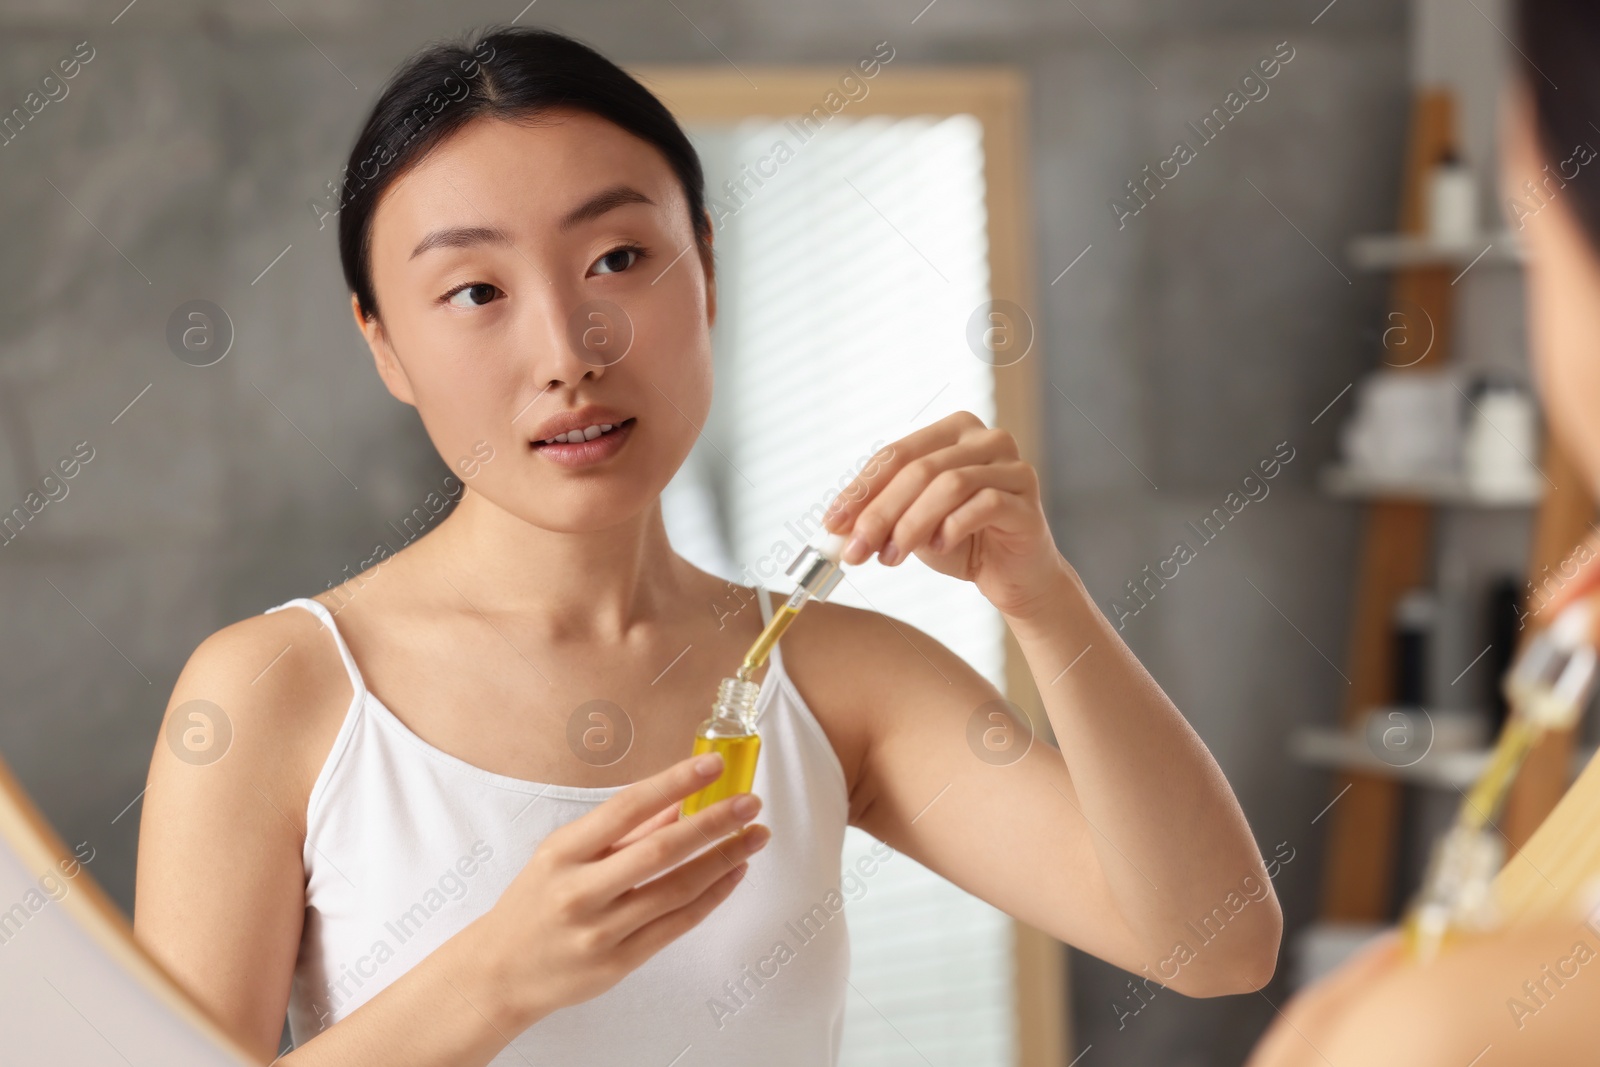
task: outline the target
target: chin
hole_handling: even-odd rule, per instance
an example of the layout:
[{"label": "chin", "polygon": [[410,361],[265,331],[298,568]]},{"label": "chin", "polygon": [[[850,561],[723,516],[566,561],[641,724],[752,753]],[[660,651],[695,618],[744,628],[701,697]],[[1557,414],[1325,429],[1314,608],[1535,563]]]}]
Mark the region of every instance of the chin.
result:
[{"label": "chin", "polygon": [[587,533],[609,529],[633,520],[656,504],[664,485],[635,476],[594,479],[584,484],[540,485],[531,492],[522,489],[515,513],[531,524],[550,531],[569,533]]}]

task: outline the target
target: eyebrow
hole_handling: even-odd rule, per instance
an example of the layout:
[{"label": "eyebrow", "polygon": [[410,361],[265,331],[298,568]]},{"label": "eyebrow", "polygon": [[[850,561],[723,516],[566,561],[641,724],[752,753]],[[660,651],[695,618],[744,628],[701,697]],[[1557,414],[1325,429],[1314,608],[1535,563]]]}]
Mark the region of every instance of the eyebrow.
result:
[{"label": "eyebrow", "polygon": [[640,203],[654,206],[655,202],[645,194],[628,185],[620,184],[611,187],[592,197],[563,217],[558,226],[564,232],[584,222],[601,216],[613,209],[627,204]]},{"label": "eyebrow", "polygon": [[[431,232],[416,245],[409,258],[415,258],[425,252],[437,248],[459,248],[480,244],[513,245],[511,235],[501,227],[478,226],[447,228]],[[654,201],[643,193],[628,185],[615,185],[593,196],[565,215],[558,223],[558,229],[566,231],[624,205],[635,203],[654,205]]]},{"label": "eyebrow", "polygon": [[422,239],[413,250],[409,258],[413,259],[425,252],[437,248],[458,248],[481,244],[512,245],[512,239],[506,231],[497,227],[456,227],[434,231]]}]

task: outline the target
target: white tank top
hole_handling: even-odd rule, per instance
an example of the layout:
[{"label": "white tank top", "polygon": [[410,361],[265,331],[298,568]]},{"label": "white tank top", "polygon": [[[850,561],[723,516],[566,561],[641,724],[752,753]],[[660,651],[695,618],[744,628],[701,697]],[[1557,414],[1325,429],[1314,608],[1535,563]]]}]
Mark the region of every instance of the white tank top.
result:
[{"label": "white tank top", "polygon": [[[848,812],[846,776],[829,740],[785,672],[776,646],[757,703],[762,744],[752,791],[764,800],[758,820],[773,831],[768,845],[750,859],[746,877],[706,919],[593,1000],[556,1010],[522,1033],[492,1061],[493,1067],[620,1065],[691,1067],[837,1064],[841,1039],[850,951],[840,886],[842,848]],[[332,635],[354,688],[354,698],[309,797],[303,858],[306,881],[305,921],[289,1003],[290,1032],[297,1047],[356,1009],[492,905],[547,834],[625,788],[552,785],[491,773],[438,749],[411,731],[366,688],[329,609],[315,599],[298,598],[268,610],[298,606],[315,613]],[[765,620],[772,611],[764,592],[758,598]]]}]

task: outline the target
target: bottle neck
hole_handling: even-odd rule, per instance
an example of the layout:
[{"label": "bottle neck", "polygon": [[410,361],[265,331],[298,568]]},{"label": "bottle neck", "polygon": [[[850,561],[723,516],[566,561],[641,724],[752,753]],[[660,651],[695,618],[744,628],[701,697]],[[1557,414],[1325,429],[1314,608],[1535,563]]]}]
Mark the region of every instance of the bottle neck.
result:
[{"label": "bottle neck", "polygon": [[742,725],[746,731],[753,729],[759,688],[758,683],[736,678],[723,678],[719,684],[717,695],[712,710],[713,719],[730,719]]}]

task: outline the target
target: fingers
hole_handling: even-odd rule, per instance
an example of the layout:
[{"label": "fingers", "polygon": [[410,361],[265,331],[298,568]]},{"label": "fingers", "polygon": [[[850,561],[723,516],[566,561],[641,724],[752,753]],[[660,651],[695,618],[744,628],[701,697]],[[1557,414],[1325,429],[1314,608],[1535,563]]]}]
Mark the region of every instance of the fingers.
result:
[{"label": "fingers", "polygon": [[687,906],[732,870],[745,866],[750,858],[770,841],[772,831],[764,825],[753,825],[708,851],[656,878],[623,894],[606,920],[620,940],[659,917]]},{"label": "fingers", "polygon": [[747,864],[742,864],[720,876],[703,892],[688,903],[649,922],[622,940],[618,945],[618,949],[634,968],[698,924],[729,896],[746,872]]},{"label": "fingers", "polygon": [[823,518],[824,527],[833,532],[847,532],[871,499],[908,464],[923,456],[956,443],[964,433],[985,428],[981,420],[970,412],[958,411],[891,443],[874,455],[872,460],[830,505]]},{"label": "fingers", "polygon": [[925,545],[938,552],[987,527],[1000,526],[1006,533],[1022,533],[1038,483],[1032,467],[1021,460],[948,470],[934,479],[928,490],[911,505],[895,525],[887,544],[893,548],[880,553],[880,561],[892,566]]},{"label": "fingers", "polygon": [[608,855],[623,837],[666,808],[673,807],[720,775],[723,768],[722,757],[714,752],[681,760],[657,774],[630,785],[586,814],[552,832],[541,845],[558,860],[581,861]]},{"label": "fingers", "polygon": [[[744,826],[760,809],[760,799],[751,794],[740,794],[721,800],[691,817],[684,817],[618,850],[595,865],[593,891],[601,900],[617,897],[710,845],[713,854],[724,856],[724,868],[738,862],[723,838]],[[748,801],[752,806],[742,809],[740,801]]]},{"label": "fingers", "polygon": [[874,550],[880,554],[880,561],[891,565],[923,545],[944,516],[980,489],[991,484],[1019,491],[1028,484],[1028,475],[1021,470],[1014,439],[1006,431],[984,430],[965,435],[959,442],[909,461],[862,507],[851,528],[851,540],[843,555],[846,563],[862,563]]},{"label": "fingers", "polygon": [[907,439],[901,439],[876,452],[868,463],[828,506],[822,520],[824,528],[836,533],[846,532],[865,503],[885,484],[889,481],[905,462],[902,457],[907,446]]},{"label": "fingers", "polygon": [[680,815],[677,805],[664,809],[638,825],[626,835],[611,846],[608,854],[612,854],[632,843],[663,827],[672,825]]}]

